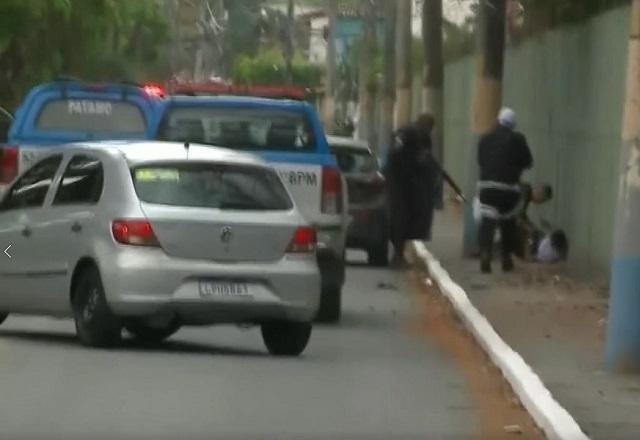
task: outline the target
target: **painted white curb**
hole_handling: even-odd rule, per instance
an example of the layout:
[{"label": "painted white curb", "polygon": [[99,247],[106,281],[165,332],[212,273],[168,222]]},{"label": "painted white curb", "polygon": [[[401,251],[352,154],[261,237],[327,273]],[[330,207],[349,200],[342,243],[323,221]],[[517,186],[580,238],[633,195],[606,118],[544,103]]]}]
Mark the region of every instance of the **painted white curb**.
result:
[{"label": "painted white curb", "polygon": [[451,304],[465,325],[489,356],[494,364],[498,367],[536,423],[544,432],[550,440],[589,440],[572,416],[554,398],[538,376],[516,351],[509,347],[495,331],[489,322],[476,308],[469,299],[465,291],[451,279],[448,273],[439,262],[427,249],[424,242],[414,240],[411,244],[415,251],[415,255],[425,263],[431,277]]}]

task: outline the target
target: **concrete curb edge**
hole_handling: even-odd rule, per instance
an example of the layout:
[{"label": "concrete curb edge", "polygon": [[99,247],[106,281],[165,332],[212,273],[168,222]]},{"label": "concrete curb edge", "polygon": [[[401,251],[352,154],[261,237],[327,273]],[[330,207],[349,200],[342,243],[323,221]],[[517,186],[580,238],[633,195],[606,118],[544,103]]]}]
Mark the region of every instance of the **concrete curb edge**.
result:
[{"label": "concrete curb edge", "polygon": [[581,429],[569,412],[556,401],[539,377],[517,352],[512,349],[496,332],[488,321],[471,302],[466,293],[450,276],[440,263],[428,250],[422,241],[412,241],[411,246],[417,257],[423,262],[431,277],[451,304],[462,321],[488,355],[494,364],[498,367],[538,426],[550,440],[588,440],[587,436]]}]

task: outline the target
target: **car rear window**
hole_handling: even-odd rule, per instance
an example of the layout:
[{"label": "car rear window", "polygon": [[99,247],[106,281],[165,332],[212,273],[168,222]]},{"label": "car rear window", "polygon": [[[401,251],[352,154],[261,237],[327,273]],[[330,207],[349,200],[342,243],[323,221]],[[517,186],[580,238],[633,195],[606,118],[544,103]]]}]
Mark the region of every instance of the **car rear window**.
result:
[{"label": "car rear window", "polygon": [[336,160],[341,171],[345,173],[367,173],[375,171],[378,169],[378,164],[374,155],[368,150],[346,147],[342,147],[332,146],[331,149],[336,158]]},{"label": "car rear window", "polygon": [[293,207],[291,200],[276,172],[263,168],[232,165],[188,164],[164,164],[162,165],[138,166],[132,170],[135,187],[139,198],[144,202],[156,204],[191,207],[214,208],[225,210],[246,210],[263,211],[288,210]]},{"label": "car rear window", "polygon": [[60,99],[48,101],[44,104],[36,121],[35,128],[45,131],[62,131],[96,133],[115,133],[137,135],[143,135],[146,131],[146,121],[141,109],[135,104],[130,102],[93,99],[89,100],[81,99]]},{"label": "car rear window", "polygon": [[280,111],[268,108],[223,108],[201,107],[175,107],[170,109],[160,131],[160,139],[169,141],[194,142],[245,150],[301,152],[315,151],[315,141],[306,114],[290,111]]}]

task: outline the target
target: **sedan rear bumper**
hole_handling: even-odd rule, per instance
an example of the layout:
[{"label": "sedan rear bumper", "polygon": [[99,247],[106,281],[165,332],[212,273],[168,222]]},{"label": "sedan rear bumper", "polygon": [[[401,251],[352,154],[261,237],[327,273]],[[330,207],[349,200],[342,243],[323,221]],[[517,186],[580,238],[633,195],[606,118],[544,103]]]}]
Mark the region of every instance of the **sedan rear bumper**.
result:
[{"label": "sedan rear bumper", "polygon": [[[263,263],[218,263],[209,261],[171,258],[160,249],[127,247],[123,246],[110,262],[101,262],[101,272],[108,303],[115,314],[123,317],[136,316],[173,315],[186,324],[202,324],[258,322],[273,319],[283,319],[299,321],[311,321],[317,312],[320,294],[320,277],[315,255],[287,255],[278,261]],[[210,280],[237,283],[249,286],[250,295],[243,297],[215,296],[202,296],[199,290],[200,283]]]}]

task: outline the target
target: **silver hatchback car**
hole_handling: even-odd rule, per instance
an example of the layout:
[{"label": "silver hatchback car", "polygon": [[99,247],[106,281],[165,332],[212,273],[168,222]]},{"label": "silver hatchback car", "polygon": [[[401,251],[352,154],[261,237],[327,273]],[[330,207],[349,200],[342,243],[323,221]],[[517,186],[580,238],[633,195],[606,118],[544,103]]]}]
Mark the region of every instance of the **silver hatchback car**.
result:
[{"label": "silver hatchback car", "polygon": [[184,325],[207,325],[221,323],[259,324],[269,353],[280,355],[298,355],[306,348],[319,304],[320,280],[316,257],[316,234],[300,215],[275,170],[253,155],[207,146],[157,142],[110,142],[68,145],[38,162],[10,186],[0,206],[0,323],[10,313],[73,316],[80,341],[88,346],[112,346],[118,342],[123,328],[138,339],[148,342],[162,341]]}]

